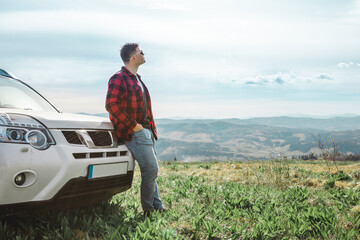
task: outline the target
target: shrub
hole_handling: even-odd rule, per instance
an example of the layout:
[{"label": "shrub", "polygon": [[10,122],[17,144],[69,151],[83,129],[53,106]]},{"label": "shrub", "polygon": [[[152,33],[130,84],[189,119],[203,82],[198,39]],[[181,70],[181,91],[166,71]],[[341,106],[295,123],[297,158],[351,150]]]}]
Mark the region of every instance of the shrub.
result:
[{"label": "shrub", "polygon": [[343,172],[341,169],[340,171],[332,175],[332,178],[337,181],[347,181],[351,180],[351,177],[348,175],[344,173]]},{"label": "shrub", "polygon": [[332,178],[330,179],[324,184],[324,188],[327,189],[333,188],[335,185],[335,179]]}]

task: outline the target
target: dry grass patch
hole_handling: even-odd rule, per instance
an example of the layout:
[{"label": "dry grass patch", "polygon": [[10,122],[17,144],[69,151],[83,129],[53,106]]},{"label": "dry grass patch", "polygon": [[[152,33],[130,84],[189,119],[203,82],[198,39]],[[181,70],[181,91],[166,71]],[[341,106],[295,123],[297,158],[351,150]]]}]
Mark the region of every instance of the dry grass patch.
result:
[{"label": "dry grass patch", "polygon": [[[166,163],[160,164],[160,176],[169,176],[175,173],[181,175],[187,175],[200,177],[204,177],[213,181],[221,183],[228,182],[237,182],[250,185],[274,185],[281,188],[296,186],[301,186],[315,188],[322,188],[326,182],[330,179],[332,175],[339,171],[332,162],[319,161],[318,163],[307,163],[302,161],[296,162],[288,162],[280,160],[256,162],[224,162],[212,163],[208,169],[200,167],[198,164]],[[335,181],[335,186],[343,189],[352,188],[356,188],[360,186],[359,176],[360,170],[360,163],[352,163],[350,164],[337,166],[343,173],[351,176],[355,176],[352,181],[348,182],[340,181]],[[170,164],[170,166],[165,164]]]}]

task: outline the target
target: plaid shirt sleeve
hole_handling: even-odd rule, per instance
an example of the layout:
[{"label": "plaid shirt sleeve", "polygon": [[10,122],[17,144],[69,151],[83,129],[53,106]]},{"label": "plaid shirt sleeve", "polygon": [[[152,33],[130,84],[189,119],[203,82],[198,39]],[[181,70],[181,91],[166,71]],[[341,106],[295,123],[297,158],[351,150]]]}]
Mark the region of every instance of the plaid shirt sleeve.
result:
[{"label": "plaid shirt sleeve", "polygon": [[129,136],[133,133],[132,129],[136,126],[137,122],[136,119],[132,118],[131,113],[136,106],[129,106],[128,102],[128,98],[127,87],[124,81],[126,77],[120,72],[111,77],[108,84],[108,88],[105,105],[106,109],[109,113],[111,122],[112,122],[117,135],[121,139],[129,140]]}]

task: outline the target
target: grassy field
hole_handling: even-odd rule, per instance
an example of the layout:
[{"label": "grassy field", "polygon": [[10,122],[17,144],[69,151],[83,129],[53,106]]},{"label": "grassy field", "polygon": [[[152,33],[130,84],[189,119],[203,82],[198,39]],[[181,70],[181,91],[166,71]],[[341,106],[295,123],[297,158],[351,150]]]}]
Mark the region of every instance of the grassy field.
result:
[{"label": "grassy field", "polygon": [[52,212],[47,215],[37,217],[23,216],[3,219],[0,224],[0,239],[147,239],[356,239],[360,238],[360,163],[338,163],[338,169],[331,163],[282,160],[262,162],[192,163],[165,162],[160,164],[160,174],[158,181],[161,196],[165,206],[169,211],[164,214],[155,213],[149,218],[143,219],[140,203],[139,171],[137,167],[132,189],[114,196],[111,202],[103,203],[100,207],[59,212]]}]

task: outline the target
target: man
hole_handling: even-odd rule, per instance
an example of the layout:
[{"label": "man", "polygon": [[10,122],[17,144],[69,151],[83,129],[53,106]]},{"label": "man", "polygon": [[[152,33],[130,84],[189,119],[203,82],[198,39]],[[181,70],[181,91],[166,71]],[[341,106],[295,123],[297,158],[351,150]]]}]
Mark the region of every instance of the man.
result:
[{"label": "man", "polygon": [[111,77],[108,84],[108,90],[106,100],[106,109],[109,113],[109,116],[119,140],[124,142],[129,149],[140,166],[141,176],[141,202],[145,217],[148,217],[152,211],[156,210],[161,212],[165,211],[159,196],[156,179],[158,175],[158,166],[155,148],[155,140],[157,140],[157,135],[156,128],[152,112],[150,95],[147,88],[137,73],[139,66],[145,63],[144,53],[136,43],[126,43],[119,52],[125,65],[122,69]]}]

